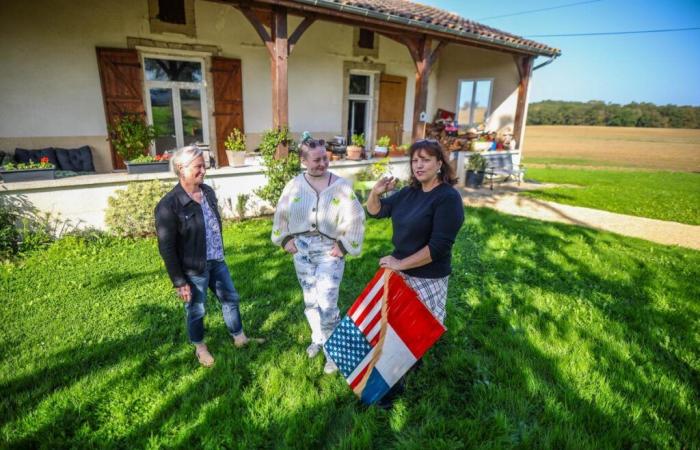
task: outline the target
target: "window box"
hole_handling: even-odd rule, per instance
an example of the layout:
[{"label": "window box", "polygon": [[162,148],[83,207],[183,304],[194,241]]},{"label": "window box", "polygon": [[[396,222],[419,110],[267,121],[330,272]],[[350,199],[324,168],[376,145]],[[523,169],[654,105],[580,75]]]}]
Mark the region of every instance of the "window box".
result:
[{"label": "window box", "polygon": [[169,161],[164,162],[137,163],[126,162],[127,172],[129,174],[158,173],[161,172],[167,172],[170,170],[170,166]]},{"label": "window box", "polygon": [[5,183],[14,182],[39,181],[42,180],[51,180],[55,178],[55,166],[54,168],[38,169],[31,169],[9,170],[0,169],[0,175]]}]

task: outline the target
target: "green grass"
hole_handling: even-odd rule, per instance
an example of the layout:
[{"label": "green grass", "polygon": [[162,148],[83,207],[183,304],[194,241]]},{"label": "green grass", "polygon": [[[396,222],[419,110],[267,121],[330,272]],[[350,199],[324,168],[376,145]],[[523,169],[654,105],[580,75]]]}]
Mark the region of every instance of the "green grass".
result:
[{"label": "green grass", "polygon": [[[142,447],[431,448],[694,448],[699,441],[700,359],[700,253],[576,227],[507,216],[489,210],[471,209],[454,249],[454,271],[449,284],[447,332],[425,358],[425,366],[408,377],[407,392],[389,412],[360,406],[341,377],[322,374],[322,358],[307,360],[304,351],[310,335],[302,311],[301,295],[289,258],[269,243],[270,221],[265,219],[225,226],[226,257],[242,297],[242,315],[249,335],[267,337],[266,343],[237,351],[230,343],[216,301],[209,303],[208,341],[217,361],[214,369],[200,369],[186,340],[182,308],[169,285],[153,239],[88,244],[70,237],[17,263],[0,265],[0,285],[4,301],[0,334],[0,447]],[[376,260],[390,250],[390,224],[374,221],[369,223],[364,255],[349,260],[341,291],[341,310],[346,310],[376,269]]]},{"label": "green grass", "polygon": [[542,182],[577,185],[574,187],[564,187],[550,188],[526,192],[521,195],[562,203],[610,211],[618,213],[696,225],[700,225],[700,174],[679,172],[662,172],[578,169],[568,168],[527,168],[526,178]]}]

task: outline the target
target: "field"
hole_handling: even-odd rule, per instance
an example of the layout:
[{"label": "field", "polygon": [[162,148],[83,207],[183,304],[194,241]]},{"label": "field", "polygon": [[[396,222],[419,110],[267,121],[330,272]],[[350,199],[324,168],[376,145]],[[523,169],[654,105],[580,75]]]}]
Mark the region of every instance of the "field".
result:
[{"label": "field", "polygon": [[540,163],[574,165],[609,166],[691,172],[700,172],[700,130],[606,127],[574,126],[527,126],[526,130],[525,145],[525,163]]},{"label": "field", "polygon": [[624,214],[696,225],[700,225],[700,130],[559,126],[529,126],[527,132],[523,161],[526,168],[526,179],[565,185],[560,187],[527,192],[522,195],[561,203],[598,209]]},{"label": "field", "polygon": [[[486,209],[466,209],[467,220],[455,244],[448,298],[447,332],[426,356],[423,367],[408,377],[406,393],[389,412],[360,405],[341,376],[324,376],[321,358],[309,360],[304,351],[309,339],[299,287],[289,257],[269,243],[270,219],[253,220],[224,227],[227,261],[242,298],[242,316],[249,335],[266,337],[268,342],[237,351],[226,334],[217,301],[211,300],[207,321],[209,345],[218,361],[213,369],[200,369],[186,340],[182,308],[167,279],[154,239],[124,240],[105,238],[90,242],[68,237],[17,262],[0,264],[0,289],[4,292],[0,337],[0,448],[553,448],[557,449],[694,448],[700,440],[699,380],[700,362],[700,252],[668,247],[583,228],[512,217]],[[389,222],[369,221],[363,257],[349,259],[341,289],[340,307],[344,312],[377,268],[377,259],[391,250]]]}]

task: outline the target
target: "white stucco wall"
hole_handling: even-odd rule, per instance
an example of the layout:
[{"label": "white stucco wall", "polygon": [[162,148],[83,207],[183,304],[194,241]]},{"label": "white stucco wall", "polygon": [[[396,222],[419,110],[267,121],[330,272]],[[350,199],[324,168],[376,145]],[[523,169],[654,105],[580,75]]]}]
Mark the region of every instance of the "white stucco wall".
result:
[{"label": "white stucco wall", "polygon": [[[28,0],[0,2],[0,52],[3,68],[0,72],[0,150],[12,150],[17,146],[36,148],[47,146],[76,146],[87,144],[93,146],[96,169],[104,173],[112,168],[106,136],[105,117],[95,50],[95,46],[127,48],[127,37],[216,46],[220,56],[241,59],[242,66],[244,126],[251,147],[255,147],[262,132],[271,127],[271,80],[268,54],[253,28],[235,8],[225,4],[200,0],[195,1],[197,38],[174,34],[154,34],[150,32],[147,0]],[[319,21],[308,29],[295,48],[289,62],[289,114],[291,131],[298,133],[306,129],[327,138],[342,131],[343,88],[343,64],[347,61],[362,61],[362,57],[352,56],[352,27]],[[438,107],[454,110],[458,77],[482,74],[499,77],[494,90],[495,119],[514,115],[517,92],[513,95],[515,68],[510,55],[451,46],[444,49],[430,79],[427,111],[430,120]],[[385,65],[386,73],[407,77],[406,101],[404,111],[404,143],[410,138],[415,84],[415,68],[405,47],[391,40],[379,37],[379,56],[371,62]],[[292,16],[289,26],[290,34],[301,19]]]}]

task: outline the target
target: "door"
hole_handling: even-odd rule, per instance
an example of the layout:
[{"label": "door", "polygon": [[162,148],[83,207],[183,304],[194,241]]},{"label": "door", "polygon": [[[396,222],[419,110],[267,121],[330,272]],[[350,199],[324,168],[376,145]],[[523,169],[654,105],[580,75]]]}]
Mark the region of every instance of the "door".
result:
[{"label": "door", "polygon": [[215,120],[217,160],[220,167],[228,164],[224,143],[228,135],[232,132],[233,128],[237,128],[243,132],[242,91],[241,64],[240,60],[218,57],[212,57],[212,65],[211,70],[213,79],[214,97],[214,116]]},{"label": "door", "polygon": [[[143,82],[141,66],[137,50],[129,49],[103,48],[98,47],[96,50],[107,126],[111,125],[118,117],[128,114],[139,114],[145,117],[145,113],[143,97]],[[115,152],[110,143],[112,164],[114,169],[125,169],[124,164],[120,156]]]},{"label": "door", "polygon": [[392,144],[400,145],[403,133],[404,113],[407,77],[382,74],[380,81],[380,86],[377,131],[377,137],[385,136],[389,136]]}]

